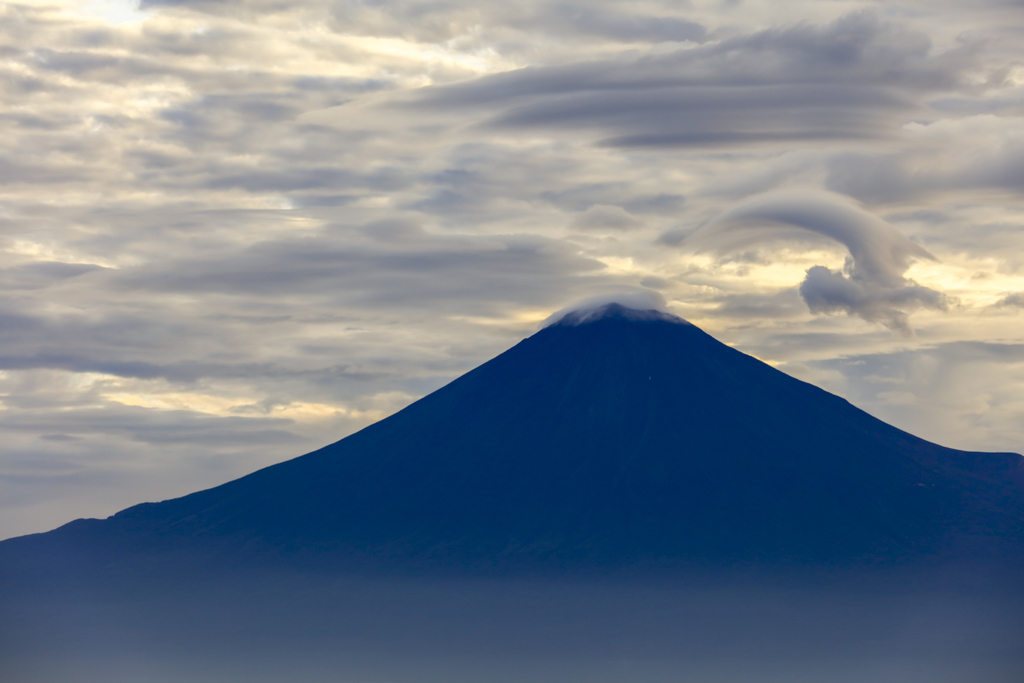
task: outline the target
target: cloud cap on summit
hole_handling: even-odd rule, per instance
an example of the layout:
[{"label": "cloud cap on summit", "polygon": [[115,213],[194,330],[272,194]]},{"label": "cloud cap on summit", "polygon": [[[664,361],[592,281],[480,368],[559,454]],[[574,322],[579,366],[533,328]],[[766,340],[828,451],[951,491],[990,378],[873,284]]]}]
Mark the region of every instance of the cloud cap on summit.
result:
[{"label": "cloud cap on summit", "polygon": [[560,309],[546,318],[541,324],[542,328],[559,323],[570,317],[579,323],[594,319],[615,305],[619,308],[617,312],[621,314],[623,310],[635,312],[652,311],[662,315],[659,319],[674,319],[683,320],[670,312],[665,297],[655,290],[635,288],[621,288],[610,292],[584,298]]}]

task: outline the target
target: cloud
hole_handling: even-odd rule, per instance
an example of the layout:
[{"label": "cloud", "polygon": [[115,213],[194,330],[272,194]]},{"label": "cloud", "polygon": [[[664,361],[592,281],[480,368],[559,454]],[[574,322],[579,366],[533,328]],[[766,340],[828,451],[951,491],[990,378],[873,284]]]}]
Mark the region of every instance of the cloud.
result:
[{"label": "cloud", "polygon": [[796,290],[787,288],[781,291],[763,294],[741,292],[737,293],[721,294],[710,299],[719,304],[715,311],[716,317],[740,320],[753,321],[792,316],[803,311],[805,306]]},{"label": "cloud", "polygon": [[996,305],[1002,307],[1013,307],[1024,308],[1024,292],[1014,292],[1006,295],[999,300]]},{"label": "cloud", "polygon": [[844,312],[858,316],[868,321],[881,323],[890,328],[905,334],[911,334],[908,319],[909,312],[919,308],[948,310],[949,299],[946,295],[908,280],[898,287],[889,287],[858,279],[852,272],[849,277],[822,266],[815,266],[808,270],[805,279],[800,286],[800,293],[812,313],[831,313]]},{"label": "cloud", "polygon": [[582,320],[586,320],[588,315],[610,304],[620,304],[627,308],[643,311],[653,310],[665,313],[669,313],[666,300],[660,293],[648,289],[619,287],[604,293],[584,298],[560,309],[551,315],[542,323],[540,327],[547,327],[557,322],[570,313],[579,313]]},{"label": "cloud", "polygon": [[[0,461],[9,528],[37,531],[83,514],[107,514],[142,497],[167,497],[214,484],[339,438],[509,348],[565,301],[656,288],[675,310],[736,347],[793,364],[930,343],[1017,338],[1019,322],[1007,293],[1024,291],[1024,250],[1018,201],[1024,71],[1013,19],[999,4],[930,3],[909,13],[814,0],[780,3],[706,3],[531,0],[487,4],[450,0],[393,0],[287,3],[269,0],[147,2],[148,11],[120,24],[70,1],[0,6],[0,409]],[[801,299],[798,283],[816,262],[810,252],[771,252],[758,240],[782,235],[858,248],[861,233],[825,236],[821,214],[754,232],[758,239],[716,263],[667,247],[728,212],[733,201],[784,186],[824,184],[866,201],[871,211],[942,258],[942,264],[865,245],[846,272],[811,270]],[[806,306],[873,317],[894,326],[916,308],[942,305],[935,292],[955,293],[964,303],[943,317],[917,316],[915,339],[900,338],[846,315],[808,317]],[[70,466],[66,487],[19,486],[33,467],[63,472]],[[810,377],[840,381],[856,371],[836,365]],[[981,427],[970,432],[977,449],[992,444]],[[1013,425],[1013,399],[1005,396],[1003,425]]]},{"label": "cloud", "polygon": [[34,289],[43,289],[63,280],[72,279],[99,270],[104,270],[101,266],[85,263],[66,263],[54,261],[36,261],[5,269],[0,269],[0,287],[9,290]]},{"label": "cloud", "polygon": [[428,235],[424,233],[405,233],[406,240],[394,240],[404,233],[390,231],[391,241],[380,241],[382,225],[365,230],[372,241],[364,241],[343,228],[300,239],[266,241],[226,255],[200,259],[169,260],[158,267],[120,271],[118,285],[160,292],[218,292],[241,296],[288,297],[298,295],[360,307],[417,307],[432,301],[453,312],[470,313],[476,306],[465,299],[478,300],[481,292],[487,291],[484,307],[526,296],[549,297],[576,278],[604,268],[600,262],[580,255],[569,245],[536,235]]},{"label": "cloud", "polygon": [[621,207],[604,204],[594,204],[575,218],[571,224],[575,227],[583,229],[600,229],[627,230],[640,226],[641,222]]},{"label": "cloud", "polygon": [[[987,114],[952,123],[935,123],[920,130],[909,141],[908,148],[897,153],[871,153],[849,152],[833,156],[827,163],[826,187],[868,202],[902,202],[940,193],[962,192],[974,189],[992,189],[1018,193],[1024,190],[1024,128],[1014,119],[1009,125],[998,117]],[[944,144],[937,150],[934,138],[944,137]],[[999,135],[992,134],[1001,128],[1005,130]]]},{"label": "cloud", "polygon": [[679,42],[702,41],[706,39],[706,30],[700,24],[677,17],[617,11],[608,7],[602,7],[596,3],[560,3],[542,4],[537,23],[553,34],[577,33],[605,37],[620,42]]},{"label": "cloud", "polygon": [[573,211],[584,211],[596,205],[608,205],[620,207],[632,215],[674,215],[681,211],[685,203],[685,197],[677,193],[639,194],[631,183],[620,182],[578,183],[568,188],[555,191],[549,190],[540,193],[541,198],[562,209]]},{"label": "cloud", "polygon": [[462,115],[474,111],[486,116],[486,126],[496,129],[590,130],[600,135],[600,144],[613,147],[682,147],[881,137],[892,134],[895,123],[919,106],[916,95],[956,87],[971,56],[968,46],[934,55],[927,36],[881,20],[872,12],[855,12],[824,26],[801,25],[757,32],[690,49],[558,66],[522,69],[458,84],[429,88],[388,106],[423,112],[458,111]]},{"label": "cloud", "polygon": [[878,323],[904,334],[911,334],[908,319],[909,313],[920,308],[947,310],[950,302],[949,297],[906,278],[904,274],[915,259],[935,260],[928,251],[906,238],[890,225],[841,196],[815,191],[777,191],[745,200],[715,220],[690,241],[691,245],[723,255],[779,238],[801,238],[803,231],[828,238],[844,245],[850,254],[843,272],[834,271],[824,266],[810,267],[800,287],[800,293],[812,313],[845,313]]},{"label": "cloud", "polygon": [[916,348],[868,353],[851,353],[838,358],[814,361],[810,365],[832,371],[843,380],[837,388],[848,399],[879,417],[915,433],[930,432],[933,440],[950,447],[972,450],[979,434],[986,433],[991,440],[988,449],[1019,453],[1022,449],[1016,425],[1020,418],[1021,398],[1024,393],[1024,344],[982,341],[955,341]]}]

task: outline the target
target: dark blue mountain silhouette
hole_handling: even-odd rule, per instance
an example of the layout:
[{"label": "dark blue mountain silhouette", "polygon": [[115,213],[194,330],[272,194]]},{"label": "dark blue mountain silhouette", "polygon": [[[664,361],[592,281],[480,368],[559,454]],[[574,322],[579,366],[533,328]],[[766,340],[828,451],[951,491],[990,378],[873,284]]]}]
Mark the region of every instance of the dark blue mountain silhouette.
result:
[{"label": "dark blue mountain silhouette", "polygon": [[676,683],[682,681],[880,683],[1011,683],[1024,679],[1024,469],[1019,455],[962,452],[937,446],[885,424],[838,398],[738,352],[672,315],[612,305],[570,315],[402,411],[326,448],[188,497],[132,507],[104,520],[77,520],[54,531],[0,542],[0,681],[15,683],[260,683],[338,681],[409,683]]},{"label": "dark blue mountain silhouette", "polygon": [[795,379],[717,341],[684,320],[656,311],[637,311],[612,304],[595,311],[573,313],[400,412],[334,444],[223,485],[174,500],[135,506],[104,520],[77,520],[55,531],[0,543],[0,563],[83,563],[155,558],[198,564],[248,556],[358,571],[463,571],[500,574],[629,570],[668,573],[689,567],[899,565],[986,559],[1016,566],[1024,554],[1024,460],[1019,455],[963,452],[935,445],[886,424],[825,391]]}]

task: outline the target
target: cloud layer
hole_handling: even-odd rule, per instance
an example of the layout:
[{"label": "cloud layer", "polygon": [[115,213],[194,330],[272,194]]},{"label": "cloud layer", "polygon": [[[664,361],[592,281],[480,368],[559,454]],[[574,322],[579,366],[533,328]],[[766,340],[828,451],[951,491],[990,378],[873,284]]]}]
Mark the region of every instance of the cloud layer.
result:
[{"label": "cloud layer", "polygon": [[[976,353],[1019,343],[1024,285],[1020,151],[1024,146],[1024,94],[1019,13],[1005,3],[743,2],[527,2],[499,4],[409,0],[283,4],[267,0],[73,3],[31,1],[0,6],[0,440],[0,536],[44,530],[75,517],[105,515],[140,500],[165,498],[212,485],[335,440],[407,404],[531,334],[554,311],[586,297],[637,291],[737,347],[859,402],[920,435],[971,448],[1024,449],[1024,385],[1013,353]],[[925,381],[969,368],[969,383]]]}]

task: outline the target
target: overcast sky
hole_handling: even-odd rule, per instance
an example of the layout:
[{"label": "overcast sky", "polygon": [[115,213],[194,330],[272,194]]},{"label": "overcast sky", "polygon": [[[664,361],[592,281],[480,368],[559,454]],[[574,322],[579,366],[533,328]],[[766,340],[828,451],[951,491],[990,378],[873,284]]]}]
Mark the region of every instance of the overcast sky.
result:
[{"label": "overcast sky", "polygon": [[550,313],[584,297],[646,288],[662,293],[672,310],[729,344],[848,399],[888,422],[939,443],[964,449],[1024,451],[1024,7],[1020,0],[874,2],[827,0],[566,1],[336,0],[293,5],[272,0],[28,1],[0,6],[0,539],[205,488],[327,444],[408,404],[533,333]]}]

